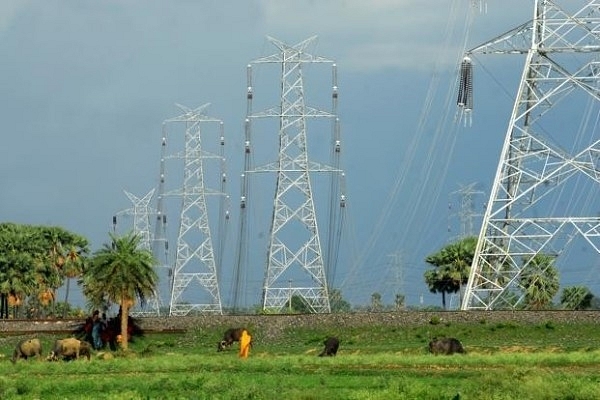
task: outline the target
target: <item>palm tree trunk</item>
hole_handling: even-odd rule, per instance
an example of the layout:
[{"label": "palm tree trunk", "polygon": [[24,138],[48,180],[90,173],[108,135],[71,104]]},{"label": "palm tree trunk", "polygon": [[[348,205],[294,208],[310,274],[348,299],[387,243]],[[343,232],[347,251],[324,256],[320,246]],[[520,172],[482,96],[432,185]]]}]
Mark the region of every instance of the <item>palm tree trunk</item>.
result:
[{"label": "palm tree trunk", "polygon": [[52,292],[52,300],[51,298],[52,304],[51,310],[52,312],[52,318],[55,319],[56,319],[56,289],[53,289]]},{"label": "palm tree trunk", "polygon": [[6,294],[2,294],[1,305],[2,309],[1,318],[9,319],[9,310],[8,297]]},{"label": "palm tree trunk", "polygon": [[63,319],[66,318],[67,309],[68,303],[68,299],[70,287],[70,281],[71,279],[67,277],[66,280],[65,298],[64,303],[63,312],[63,316],[62,314]]},{"label": "palm tree trunk", "polygon": [[129,307],[127,301],[123,295],[121,302],[121,336],[122,340],[121,345],[123,350],[127,350],[128,346],[128,321]]}]

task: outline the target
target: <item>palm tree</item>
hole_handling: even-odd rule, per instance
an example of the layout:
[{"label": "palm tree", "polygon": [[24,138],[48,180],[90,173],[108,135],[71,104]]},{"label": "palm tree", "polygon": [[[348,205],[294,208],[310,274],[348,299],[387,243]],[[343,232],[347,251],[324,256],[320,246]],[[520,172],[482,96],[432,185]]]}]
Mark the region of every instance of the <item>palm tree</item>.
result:
[{"label": "palm tree", "polygon": [[455,280],[447,273],[449,270],[440,264],[439,268],[427,270],[424,274],[425,281],[431,293],[441,293],[442,297],[442,307],[445,311],[447,308],[446,297],[446,293],[456,293],[459,287]]},{"label": "palm tree", "polygon": [[446,246],[437,252],[426,257],[425,261],[435,268],[428,270],[424,273],[425,281],[431,293],[442,293],[442,307],[446,310],[446,294],[460,292],[462,287],[468,280],[471,264],[474,256],[477,238],[473,237],[467,237],[457,242]]},{"label": "palm tree", "polygon": [[0,318],[7,317],[8,309],[7,298],[23,300],[28,296],[37,295],[46,300],[53,300],[55,292],[62,284],[65,276],[63,268],[66,262],[64,249],[74,247],[81,254],[87,252],[88,241],[83,237],[72,233],[59,227],[36,226],[7,223],[1,223],[0,231]]},{"label": "palm tree", "polygon": [[52,293],[52,306],[54,310],[56,295],[56,290],[67,280],[65,304],[68,300],[68,296],[70,279],[79,276],[83,271],[85,258],[88,252],[88,239],[68,231],[60,227],[48,227],[43,226],[37,227],[38,233],[47,250],[47,260],[46,267],[39,272],[43,275],[43,284],[40,292]]},{"label": "palm tree", "polygon": [[[70,288],[70,283],[71,279],[78,277],[84,273],[86,264],[85,254],[87,251],[87,247],[83,248],[74,244],[72,244],[67,253],[65,259],[65,261],[62,267],[63,272],[66,279],[65,295],[64,304],[68,305],[68,300]],[[63,318],[66,318],[67,306],[63,310]]]},{"label": "palm tree", "polygon": [[120,237],[110,233],[111,242],[94,253],[89,265],[81,280],[84,289],[84,293],[88,299],[98,305],[105,301],[120,305],[122,347],[126,350],[128,346],[128,328],[129,310],[137,299],[143,305],[146,298],[154,295],[158,277],[153,267],[159,263],[150,251],[139,247],[141,237],[131,233]]},{"label": "palm tree", "polygon": [[570,286],[563,289],[560,301],[564,308],[570,310],[583,310],[591,308],[592,302],[594,296],[588,288],[584,286]]},{"label": "palm tree", "polygon": [[33,293],[39,285],[40,277],[38,272],[43,264],[43,254],[45,250],[34,228],[27,225],[21,225],[10,223],[2,223],[0,227],[0,318],[8,318],[8,299],[10,298],[22,300]]},{"label": "palm tree", "polygon": [[382,297],[380,293],[376,292],[373,292],[371,296],[371,311],[373,311],[377,312],[382,311],[383,306],[382,303]]},{"label": "palm tree", "polygon": [[553,297],[558,293],[560,285],[558,270],[554,265],[555,257],[547,254],[538,254],[533,257],[525,261],[526,265],[520,275],[520,284],[524,292],[524,298],[526,306],[531,309],[543,309],[548,307],[552,302]]}]

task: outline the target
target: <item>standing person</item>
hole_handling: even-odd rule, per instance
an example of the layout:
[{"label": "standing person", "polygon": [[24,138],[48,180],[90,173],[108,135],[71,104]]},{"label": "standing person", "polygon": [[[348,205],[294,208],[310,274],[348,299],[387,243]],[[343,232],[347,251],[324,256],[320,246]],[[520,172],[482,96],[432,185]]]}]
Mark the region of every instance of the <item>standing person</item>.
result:
[{"label": "standing person", "polygon": [[247,358],[249,353],[249,351],[252,341],[252,337],[245,328],[242,332],[240,340],[240,346],[239,357],[242,358]]},{"label": "standing person", "polygon": [[100,320],[99,310],[94,310],[92,317],[92,324],[93,322],[92,330],[93,348],[97,350],[102,348],[103,344],[101,337],[102,323],[101,318]]},{"label": "standing person", "polygon": [[107,328],[108,324],[108,322],[107,317],[105,312],[102,313],[101,323],[102,331],[103,331]]}]

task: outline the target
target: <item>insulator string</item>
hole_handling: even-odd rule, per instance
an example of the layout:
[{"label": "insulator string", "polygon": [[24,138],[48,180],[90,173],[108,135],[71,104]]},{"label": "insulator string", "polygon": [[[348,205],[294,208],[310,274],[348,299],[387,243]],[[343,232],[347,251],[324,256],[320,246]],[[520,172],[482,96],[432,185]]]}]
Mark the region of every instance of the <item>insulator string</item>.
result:
[{"label": "insulator string", "polygon": [[460,110],[461,118],[465,116],[464,122],[470,126],[472,123],[471,113],[473,109],[473,71],[471,59],[466,55],[461,62],[458,89],[457,104]]}]

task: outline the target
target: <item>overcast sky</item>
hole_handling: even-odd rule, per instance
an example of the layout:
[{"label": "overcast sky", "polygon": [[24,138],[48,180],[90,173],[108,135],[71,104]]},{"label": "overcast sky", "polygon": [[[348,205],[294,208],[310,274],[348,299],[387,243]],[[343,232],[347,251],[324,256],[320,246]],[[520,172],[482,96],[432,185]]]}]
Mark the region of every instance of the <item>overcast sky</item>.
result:
[{"label": "overcast sky", "polygon": [[[498,57],[485,66],[489,74],[496,68],[499,76],[492,78],[476,68],[474,121],[471,127],[455,122],[456,72],[465,48],[470,48],[528,20],[532,14],[532,1],[514,0],[432,0],[355,0],[167,1],[135,0],[54,1],[3,0],[0,4],[0,114],[4,139],[0,148],[0,220],[28,224],[59,225],[88,237],[94,250],[107,241],[114,213],[131,206],[123,190],[142,197],[158,184],[162,121],[180,114],[177,103],[193,108],[209,102],[208,114],[224,121],[232,204],[237,205],[239,178],[243,164],[243,125],[246,109],[246,66],[250,61],[276,52],[267,35],[293,45],[312,36],[318,37],[312,52],[336,61],[340,91],[339,112],[343,145],[342,166],[346,172],[348,203],[347,240],[334,283],[353,304],[368,304],[373,292],[383,293],[385,303],[392,304],[395,292],[405,292],[408,305],[419,305],[422,294],[425,303],[439,304],[439,296],[429,295],[423,280],[425,258],[461,233],[458,189],[474,183],[476,212],[481,212],[496,168],[522,60],[506,64]],[[231,283],[221,282],[224,302]],[[260,270],[251,279],[262,281]],[[472,221],[477,230],[480,217]],[[322,91],[330,92],[329,82]]]}]

